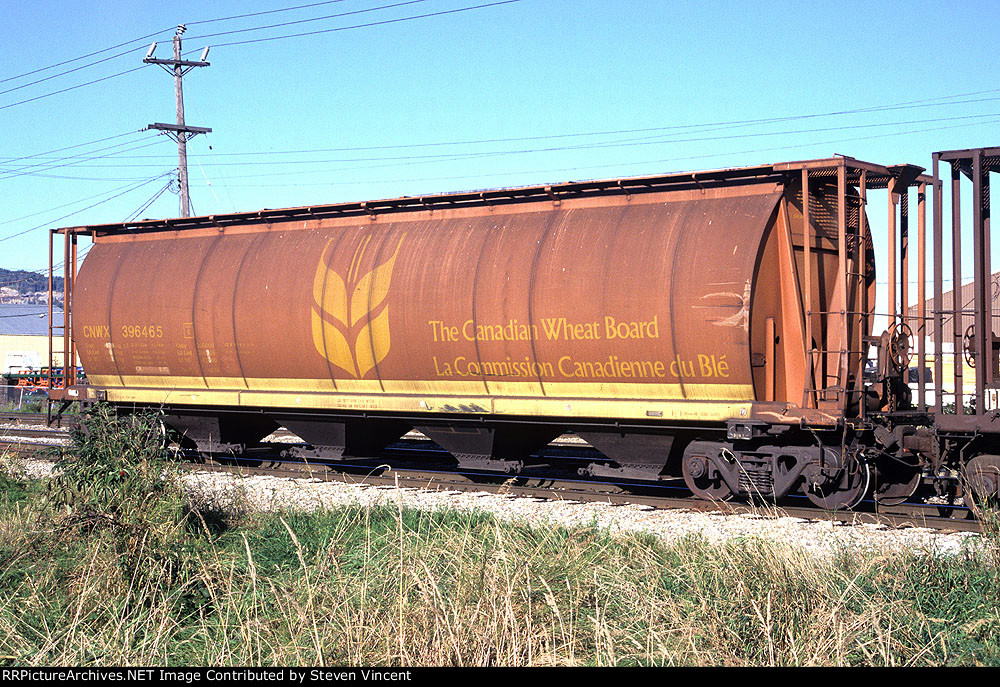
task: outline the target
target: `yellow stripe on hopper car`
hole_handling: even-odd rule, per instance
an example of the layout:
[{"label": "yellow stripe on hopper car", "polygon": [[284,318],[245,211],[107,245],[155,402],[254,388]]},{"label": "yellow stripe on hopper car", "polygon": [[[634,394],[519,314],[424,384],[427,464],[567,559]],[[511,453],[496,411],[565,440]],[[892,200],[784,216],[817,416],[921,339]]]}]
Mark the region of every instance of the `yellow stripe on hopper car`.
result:
[{"label": "yellow stripe on hopper car", "polygon": [[384,395],[389,394],[427,394],[439,396],[458,395],[485,396],[498,398],[515,397],[606,399],[630,398],[636,399],[728,401],[746,401],[754,399],[752,386],[733,384],[660,384],[612,383],[570,383],[544,382],[544,396],[539,382],[449,381],[349,380],[268,378],[216,377],[149,376],[127,375],[120,378],[96,374],[89,379],[95,387],[123,388],[160,389],[181,392],[188,390],[203,390],[244,392],[249,391],[296,393],[335,393]]},{"label": "yellow stripe on hopper car", "polygon": [[[362,393],[332,390],[330,380],[310,380],[311,384],[300,384],[301,380],[253,380],[255,386],[272,388],[226,389],[205,388],[203,379],[200,387],[165,386],[167,379],[183,381],[177,378],[152,377],[142,381],[156,381],[156,386],[140,384],[133,378],[126,378],[127,388],[109,384],[106,388],[108,401],[127,403],[312,409],[317,410],[353,410],[381,412],[481,414],[535,416],[708,421],[720,421],[749,417],[752,388],[745,385],[731,386],[715,385],[685,386],[686,393],[722,392],[717,398],[671,399],[665,394],[680,393],[680,385],[596,385],[590,384],[556,385],[565,395],[539,396],[537,384],[523,383],[526,396],[486,395],[481,382],[452,382],[445,385],[439,383],[388,382],[385,392]],[[505,392],[514,391],[508,382]],[[615,398],[600,397],[615,393]]]}]

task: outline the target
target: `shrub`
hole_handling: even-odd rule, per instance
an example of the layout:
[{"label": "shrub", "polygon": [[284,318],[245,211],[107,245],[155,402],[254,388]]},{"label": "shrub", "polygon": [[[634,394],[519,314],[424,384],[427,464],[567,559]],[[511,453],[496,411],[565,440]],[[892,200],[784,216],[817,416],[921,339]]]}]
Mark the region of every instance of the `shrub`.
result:
[{"label": "shrub", "polygon": [[173,496],[171,463],[163,446],[161,423],[157,415],[150,412],[117,414],[112,406],[97,404],[84,413],[72,433],[72,447],[57,464],[56,476],[50,486],[53,500],[78,522],[91,521],[95,526],[101,522],[118,526],[149,524],[152,511],[158,511]]}]

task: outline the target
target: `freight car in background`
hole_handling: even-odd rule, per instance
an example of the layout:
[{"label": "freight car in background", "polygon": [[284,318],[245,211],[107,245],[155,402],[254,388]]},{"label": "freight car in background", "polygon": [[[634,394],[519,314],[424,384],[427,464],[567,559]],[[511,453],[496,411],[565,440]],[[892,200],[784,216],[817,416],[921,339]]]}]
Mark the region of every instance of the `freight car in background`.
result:
[{"label": "freight car in background", "polygon": [[[987,292],[978,288],[973,304],[943,303],[905,318],[909,302],[925,303],[926,191],[935,190],[933,272],[937,302],[941,300],[943,228],[939,160],[952,164],[952,204],[960,206],[959,177],[972,176],[976,284],[988,283],[988,172],[1000,169],[1000,149],[935,153],[933,176],[914,165],[881,166],[845,157],[692,173],[61,229],[51,233],[63,242],[71,321],[62,340],[67,356],[79,354],[90,381],[50,392],[53,400],[105,400],[124,409],[161,408],[186,445],[203,452],[239,455],[281,425],[308,441],[303,457],[326,460],[373,455],[414,427],[448,450],[463,468],[516,474],[553,438],[573,430],[603,454],[580,471],[596,477],[660,480],[681,477],[696,495],[714,500],[755,494],[774,499],[799,492],[823,508],[851,508],[871,494],[880,503],[900,503],[929,481],[945,499],[997,497],[1000,420],[984,406],[985,391],[1000,382]],[[966,347],[977,368],[974,412],[965,412],[961,391],[950,415],[945,387],[928,406],[924,379],[913,394],[906,383],[910,355],[924,359],[923,322],[957,316],[972,325]],[[881,193],[889,218],[888,254],[876,257],[865,211]],[[96,243],[76,274],[76,244],[82,234]],[[885,312],[876,312],[876,268],[888,285]],[[955,220],[950,241],[959,246],[961,229]],[[917,215],[917,241],[911,241],[913,212]],[[920,285],[918,294],[907,291],[912,276]],[[952,269],[962,275],[960,249]],[[934,379],[942,380],[940,354]]]}]

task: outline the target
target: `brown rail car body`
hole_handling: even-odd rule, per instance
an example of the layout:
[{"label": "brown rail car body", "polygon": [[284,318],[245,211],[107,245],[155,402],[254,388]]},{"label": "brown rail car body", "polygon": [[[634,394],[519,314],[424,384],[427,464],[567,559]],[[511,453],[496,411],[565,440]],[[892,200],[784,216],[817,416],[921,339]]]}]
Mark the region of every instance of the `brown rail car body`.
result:
[{"label": "brown rail car body", "polygon": [[[724,418],[755,400],[802,401],[804,379],[787,377],[785,367],[804,369],[804,347],[783,325],[800,314],[782,310],[779,233],[788,201],[780,187],[769,185],[590,199],[410,213],[374,221],[350,217],[101,237],[82,266],[74,293],[76,345],[94,386],[107,390],[109,400],[167,404],[190,400],[219,405],[431,412],[454,409],[472,413],[644,419],[651,412],[676,419]],[[770,326],[777,343],[770,352],[764,336]],[[829,281],[835,274],[835,256],[825,271]],[[833,284],[823,283],[816,290],[828,295]],[[829,253],[815,251],[814,258],[830,260]]]},{"label": "brown rail car body", "polygon": [[[66,240],[88,232],[95,244],[72,282],[72,337],[90,384],[65,393],[124,405],[166,408],[168,421],[199,449],[241,452],[281,423],[311,443],[314,456],[333,459],[374,452],[415,426],[443,445],[465,466],[515,471],[553,437],[572,428],[608,457],[585,468],[589,474],[659,479],[681,473],[697,494],[717,498],[759,490],[778,497],[798,488],[822,505],[848,505],[869,489],[871,470],[858,470],[845,437],[870,410],[893,401],[864,391],[862,374],[874,313],[875,264],[864,206],[867,189],[912,184],[920,170],[880,167],[842,157],[829,160],[653,177],[69,229]],[[802,440],[819,432],[832,436],[828,441]]]}]

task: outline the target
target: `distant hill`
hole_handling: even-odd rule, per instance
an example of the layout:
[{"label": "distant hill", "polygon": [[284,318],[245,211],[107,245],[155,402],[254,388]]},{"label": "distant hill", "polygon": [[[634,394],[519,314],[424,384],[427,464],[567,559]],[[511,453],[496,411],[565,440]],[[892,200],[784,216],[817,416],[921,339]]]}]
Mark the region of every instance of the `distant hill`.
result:
[{"label": "distant hill", "polygon": [[[9,270],[0,268],[0,299],[4,302],[40,302],[36,294],[48,292],[48,274],[18,270]],[[55,299],[60,301],[63,287],[63,278],[53,276],[53,287],[59,296]]]}]

